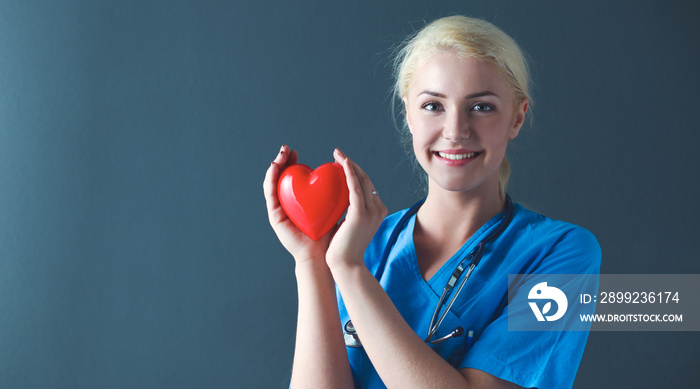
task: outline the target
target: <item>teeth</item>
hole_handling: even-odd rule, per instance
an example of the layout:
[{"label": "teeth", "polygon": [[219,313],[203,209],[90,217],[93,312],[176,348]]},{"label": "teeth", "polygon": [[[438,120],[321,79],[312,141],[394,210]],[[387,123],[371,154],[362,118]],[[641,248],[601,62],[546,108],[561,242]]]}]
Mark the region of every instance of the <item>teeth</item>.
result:
[{"label": "teeth", "polygon": [[438,152],[437,154],[442,158],[453,160],[460,160],[469,158],[473,158],[477,153],[476,152],[461,154],[450,154],[442,152]]}]

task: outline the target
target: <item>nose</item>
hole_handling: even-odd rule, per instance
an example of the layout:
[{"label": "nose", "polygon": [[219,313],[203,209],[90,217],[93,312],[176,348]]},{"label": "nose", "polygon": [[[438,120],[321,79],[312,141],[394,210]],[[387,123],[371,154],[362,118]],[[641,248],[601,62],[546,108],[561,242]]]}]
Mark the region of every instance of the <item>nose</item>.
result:
[{"label": "nose", "polygon": [[453,109],[445,115],[446,119],[444,124],[443,133],[443,137],[454,142],[469,139],[471,135],[471,131],[467,116],[468,114],[458,109]]}]

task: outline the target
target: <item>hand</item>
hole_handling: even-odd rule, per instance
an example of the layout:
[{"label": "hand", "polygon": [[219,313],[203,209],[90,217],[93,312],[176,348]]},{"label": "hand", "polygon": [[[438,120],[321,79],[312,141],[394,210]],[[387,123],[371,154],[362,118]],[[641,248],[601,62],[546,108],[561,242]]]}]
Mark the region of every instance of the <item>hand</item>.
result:
[{"label": "hand", "polygon": [[326,260],[330,269],[339,264],[360,264],[364,267],[364,252],[383,220],[387,214],[387,209],[381,201],[371,181],[367,175],[359,166],[344,155],[340,150],[336,149],[334,155],[336,162],[342,165],[345,173],[349,192],[349,200],[350,204],[345,218],[333,236],[326,254]]},{"label": "hand", "polygon": [[284,168],[297,162],[298,158],[298,153],[294,150],[290,150],[288,146],[283,145],[275,159],[267,171],[263,185],[267,208],[269,221],[278,238],[285,248],[290,252],[297,262],[308,260],[314,260],[323,261],[333,230],[317,241],[312,240],[296,227],[288,217],[282,208],[279,201],[277,190],[279,175]]}]

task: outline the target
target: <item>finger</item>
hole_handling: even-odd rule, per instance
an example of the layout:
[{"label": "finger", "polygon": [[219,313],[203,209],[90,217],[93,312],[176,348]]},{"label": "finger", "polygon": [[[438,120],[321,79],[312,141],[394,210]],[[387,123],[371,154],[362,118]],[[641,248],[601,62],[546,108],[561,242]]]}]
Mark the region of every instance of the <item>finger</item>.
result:
[{"label": "finger", "polygon": [[361,184],[365,207],[368,211],[375,215],[381,220],[388,214],[387,209],[381,200],[377,191],[370,178],[358,164],[351,160],[349,160]]},{"label": "finger", "polygon": [[298,153],[296,150],[292,150],[289,152],[289,156],[287,161],[286,166],[289,166],[297,163],[298,159]]},{"label": "finger", "polygon": [[369,177],[359,165],[350,159],[348,158],[362,189],[362,194],[364,198],[366,207],[370,207],[374,205],[382,205],[382,204],[374,185]]},{"label": "finger", "polygon": [[288,159],[290,155],[290,148],[286,145],[282,145],[275,159],[274,158],[274,163],[282,167],[286,165],[288,161]]},{"label": "finger", "polygon": [[368,175],[364,171],[358,164],[351,160],[350,159],[350,163],[354,170],[363,189],[363,194],[365,194],[365,198],[369,198],[366,194],[370,194],[375,191],[374,185]]},{"label": "finger", "polygon": [[[275,159],[267,170],[263,186],[268,214],[269,220],[272,225],[284,221],[287,217],[280,205],[277,190],[279,175],[283,167],[290,159],[290,153],[288,147],[283,145]],[[291,159],[297,159],[296,155]]]},{"label": "finger", "polygon": [[291,149],[287,145],[283,145],[274,161],[282,170],[288,166],[296,164],[298,160],[298,151]]},{"label": "finger", "polygon": [[346,178],[346,182],[349,190],[349,196],[351,208],[353,204],[362,209],[365,207],[365,199],[362,186],[357,176],[355,169],[351,163],[350,159],[342,153],[339,149],[334,149],[334,159],[343,167]]},{"label": "finger", "polygon": [[[287,145],[283,145],[272,163],[271,167],[275,165],[279,168],[276,170],[277,176],[271,178],[276,182],[280,172],[287,166],[292,165],[297,163],[298,157],[298,152],[295,150],[291,150]],[[269,168],[265,179],[271,173],[271,169]]]},{"label": "finger", "polygon": [[263,187],[266,198],[272,197],[276,198],[276,186],[280,171],[280,167],[284,166],[288,159],[289,154],[288,150],[288,146],[282,145],[278,153],[270,166],[267,171],[263,185]]},{"label": "finger", "polygon": [[284,219],[284,213],[280,205],[277,194],[277,184],[280,168],[274,161],[267,171],[263,186],[268,214],[270,223],[273,225]]}]

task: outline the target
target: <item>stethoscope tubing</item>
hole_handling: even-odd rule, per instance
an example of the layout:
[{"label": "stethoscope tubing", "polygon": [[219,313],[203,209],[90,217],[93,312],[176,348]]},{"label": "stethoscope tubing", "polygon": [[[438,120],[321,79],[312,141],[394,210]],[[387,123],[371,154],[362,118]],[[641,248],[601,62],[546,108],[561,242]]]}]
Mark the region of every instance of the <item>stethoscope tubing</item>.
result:
[{"label": "stethoscope tubing", "polygon": [[[425,342],[435,344],[456,336],[461,336],[464,332],[463,327],[458,327],[446,335],[437,339],[432,339],[453,305],[483,255],[485,244],[495,240],[506,229],[512,220],[514,211],[512,201],[509,195],[506,195],[506,205],[498,227],[479,242],[459,264],[448,281],[444,288],[430,322],[429,329]],[[388,240],[375,275],[376,280],[381,280],[384,271],[391,251],[396,243],[399,235],[411,217],[415,215],[426,199],[423,199],[410,208],[401,218],[392,232]],[[361,343],[350,321],[345,324],[346,340],[347,347],[359,347]],[[452,295],[444,310],[441,310],[447,296],[461,277],[468,260],[467,271],[456,290]],[[348,337],[352,338],[348,344]]]}]

